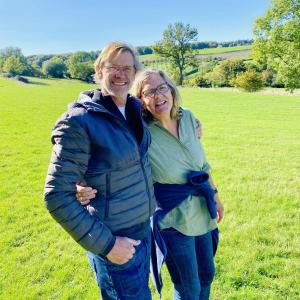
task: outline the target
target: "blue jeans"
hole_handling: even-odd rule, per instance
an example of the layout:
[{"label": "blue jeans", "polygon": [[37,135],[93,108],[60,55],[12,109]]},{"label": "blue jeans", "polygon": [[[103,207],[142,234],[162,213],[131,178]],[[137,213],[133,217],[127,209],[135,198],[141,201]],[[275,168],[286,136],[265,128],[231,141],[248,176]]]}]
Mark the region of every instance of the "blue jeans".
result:
[{"label": "blue jeans", "polygon": [[121,265],[114,264],[107,259],[94,254],[88,251],[88,259],[95,276],[103,300],[151,300],[151,295],[150,290],[148,285],[148,281],[150,268],[150,259],[151,239],[149,234],[136,248],[135,256],[126,263]]},{"label": "blue jeans", "polygon": [[167,251],[166,264],[172,280],[174,288],[173,300],[205,300],[209,299],[210,289],[214,276],[214,264],[212,243],[211,232],[198,236],[187,236],[179,232],[172,228],[168,228],[161,231],[162,236],[167,246]]}]

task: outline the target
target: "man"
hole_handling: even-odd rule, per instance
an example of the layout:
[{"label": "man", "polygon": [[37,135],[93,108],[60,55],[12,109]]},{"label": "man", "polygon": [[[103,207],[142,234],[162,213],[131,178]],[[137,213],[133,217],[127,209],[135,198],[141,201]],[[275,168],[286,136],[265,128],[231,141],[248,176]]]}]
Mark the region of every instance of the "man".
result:
[{"label": "man", "polygon": [[[154,213],[155,203],[150,169],[147,152],[150,141],[149,133],[141,116],[141,106],[139,101],[128,94],[136,73],[141,67],[133,48],[124,43],[114,42],[104,48],[95,62],[95,72],[102,88],[81,93],[80,97],[58,121],[53,130],[52,136],[53,150],[45,187],[45,205],[53,217],[76,241],[88,251],[89,261],[97,280],[103,299],[151,299],[148,283],[150,247],[150,231],[149,218]],[[96,198],[91,201],[85,208],[76,200],[76,183],[84,181],[98,191]]]}]

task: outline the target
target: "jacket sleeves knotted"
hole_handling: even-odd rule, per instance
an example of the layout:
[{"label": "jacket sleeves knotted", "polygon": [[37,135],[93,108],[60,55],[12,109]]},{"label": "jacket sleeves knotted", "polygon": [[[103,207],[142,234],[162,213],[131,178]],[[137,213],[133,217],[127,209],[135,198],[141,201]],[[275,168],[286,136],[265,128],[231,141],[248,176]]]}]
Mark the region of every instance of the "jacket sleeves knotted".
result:
[{"label": "jacket sleeves knotted", "polygon": [[52,137],[53,149],[45,185],[44,196],[45,205],[52,216],[74,239],[78,243],[87,250],[97,254],[106,255],[112,248],[115,242],[115,238],[108,227],[90,214],[76,199],[76,183],[83,179],[88,166],[88,162],[90,157],[90,140],[86,131],[75,117],[70,117],[67,113],[59,119],[53,130]]}]

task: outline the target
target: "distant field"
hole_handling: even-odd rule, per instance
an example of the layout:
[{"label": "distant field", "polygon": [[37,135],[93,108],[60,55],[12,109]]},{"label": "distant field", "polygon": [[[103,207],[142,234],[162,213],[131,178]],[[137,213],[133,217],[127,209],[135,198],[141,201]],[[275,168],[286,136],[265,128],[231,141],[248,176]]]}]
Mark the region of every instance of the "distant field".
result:
[{"label": "distant field", "polygon": [[[251,44],[250,46],[235,46],[231,47],[215,48],[208,48],[204,49],[196,50],[193,51],[195,55],[199,54],[208,55],[218,54],[232,52],[248,50],[251,50],[252,48]],[[154,54],[149,54],[147,55],[140,55],[141,62],[142,61],[144,61],[156,59],[160,58],[158,55]]]},{"label": "distant field", "polygon": [[231,47],[217,48],[210,48],[197,50],[193,51],[197,54],[215,54],[231,52],[246,50],[251,50],[252,48],[253,47],[250,45],[245,46],[235,46]]},{"label": "distant field", "polygon": [[[300,259],[299,216],[300,196],[300,138],[300,96],[267,95],[192,88],[182,88],[181,92],[185,107],[189,107],[201,121],[204,127],[203,145],[213,170],[213,174],[226,210],[224,221],[220,224],[221,240],[216,259],[216,276],[212,290],[212,300],[291,300],[300,299],[300,285],[299,281]],[[0,243],[0,299],[6,300],[25,299],[98,299],[98,291],[83,250],[54,222],[43,206],[42,195],[45,176],[51,152],[50,133],[55,120],[65,111],[68,103],[75,99],[80,91],[94,87],[77,81],[31,79],[36,84],[26,85],[0,77],[0,128],[1,134],[0,155],[0,224],[1,230]],[[163,300],[171,300],[171,286],[166,270],[164,270]]]}]

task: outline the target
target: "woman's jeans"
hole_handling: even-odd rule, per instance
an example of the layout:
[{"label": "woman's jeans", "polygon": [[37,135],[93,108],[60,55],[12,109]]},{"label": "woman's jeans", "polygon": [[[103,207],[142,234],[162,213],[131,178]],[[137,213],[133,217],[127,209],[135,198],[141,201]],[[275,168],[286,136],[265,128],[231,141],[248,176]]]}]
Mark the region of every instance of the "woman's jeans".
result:
[{"label": "woman's jeans", "polygon": [[211,232],[198,236],[187,236],[172,228],[168,228],[161,231],[162,236],[167,246],[167,251],[166,264],[174,286],[174,293],[173,300],[205,300],[209,299],[210,289],[214,276],[214,264],[212,243]]},{"label": "woman's jeans", "polygon": [[136,248],[135,256],[126,263],[121,265],[114,264],[107,259],[94,254],[88,251],[88,257],[90,265],[93,271],[99,287],[101,294],[103,300],[151,300],[151,294],[148,286],[148,282],[150,265],[150,254],[151,244],[150,233]]}]

